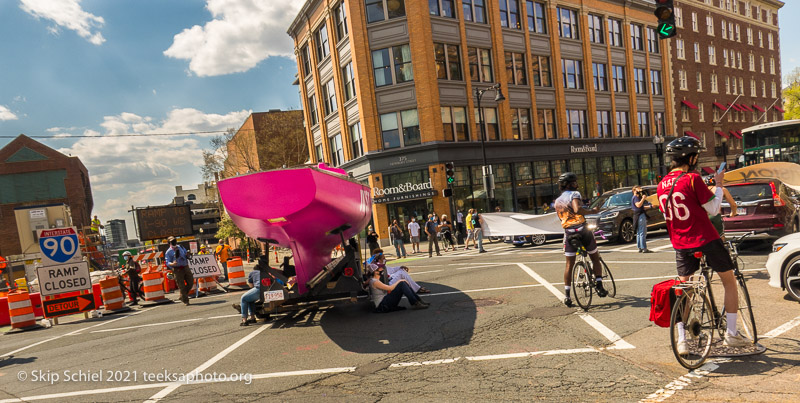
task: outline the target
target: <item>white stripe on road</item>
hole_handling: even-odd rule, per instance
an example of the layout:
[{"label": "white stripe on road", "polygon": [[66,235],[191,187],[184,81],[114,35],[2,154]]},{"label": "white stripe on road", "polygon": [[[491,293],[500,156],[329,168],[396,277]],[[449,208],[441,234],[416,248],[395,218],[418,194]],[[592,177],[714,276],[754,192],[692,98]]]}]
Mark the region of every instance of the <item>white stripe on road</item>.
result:
[{"label": "white stripe on road", "polygon": [[759,337],[762,338],[774,338],[786,332],[799,325],[800,325],[800,315],[792,320],[765,334]]},{"label": "white stripe on road", "polygon": [[61,399],[69,397],[110,393],[157,388],[169,385],[169,383],[157,383],[153,384],[135,385],[129,386],[108,388],[76,391],[72,392],[58,393],[44,395],[21,397],[22,398],[0,400],[0,403],[10,403],[34,401],[38,400],[57,399]]},{"label": "white stripe on road", "polygon": [[158,326],[170,324],[179,323],[198,321],[204,318],[194,318],[192,319],[178,320],[174,321],[155,323],[146,324],[126,327],[121,328],[107,329],[93,331],[90,333],[97,333],[118,331],[134,329],[148,327]]},{"label": "white stripe on road", "polygon": [[671,243],[668,243],[670,244],[650,249],[653,251],[657,252],[666,250],[671,249],[673,249],[673,247]]}]

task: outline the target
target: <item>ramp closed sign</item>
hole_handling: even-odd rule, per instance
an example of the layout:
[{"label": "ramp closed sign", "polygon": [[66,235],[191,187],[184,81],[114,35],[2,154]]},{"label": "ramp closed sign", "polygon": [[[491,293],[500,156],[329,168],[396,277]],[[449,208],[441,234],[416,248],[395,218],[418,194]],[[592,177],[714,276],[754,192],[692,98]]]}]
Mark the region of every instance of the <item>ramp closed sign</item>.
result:
[{"label": "ramp closed sign", "polygon": [[222,275],[216,260],[213,255],[198,255],[196,256],[192,256],[189,260],[189,267],[192,272],[194,278],[211,277]]},{"label": "ramp closed sign", "polygon": [[48,296],[76,291],[91,289],[92,285],[87,262],[81,261],[66,264],[40,267],[36,269],[41,295]]}]

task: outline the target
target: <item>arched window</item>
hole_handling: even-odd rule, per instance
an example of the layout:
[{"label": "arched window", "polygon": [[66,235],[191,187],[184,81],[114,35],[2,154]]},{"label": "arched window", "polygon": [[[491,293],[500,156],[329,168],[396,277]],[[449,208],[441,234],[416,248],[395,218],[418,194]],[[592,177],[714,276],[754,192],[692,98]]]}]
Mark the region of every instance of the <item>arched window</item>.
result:
[{"label": "arched window", "polygon": [[196,195],[194,194],[191,194],[187,195],[187,200],[190,201],[195,201],[196,199]]}]

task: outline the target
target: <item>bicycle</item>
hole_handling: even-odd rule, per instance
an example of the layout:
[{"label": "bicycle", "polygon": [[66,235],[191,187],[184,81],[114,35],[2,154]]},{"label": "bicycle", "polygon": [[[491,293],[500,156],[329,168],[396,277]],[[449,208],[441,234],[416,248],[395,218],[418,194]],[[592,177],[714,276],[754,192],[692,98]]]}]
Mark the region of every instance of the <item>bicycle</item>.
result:
[{"label": "bicycle", "polygon": [[[585,311],[588,311],[592,298],[592,294],[596,292],[596,279],[588,253],[584,246],[576,237],[569,241],[577,241],[581,245],[575,245],[578,251],[578,256],[572,270],[572,277],[571,286],[576,303]],[[615,297],[616,293],[616,287],[613,275],[601,256],[598,256],[602,267],[603,285],[608,294],[607,297]]]},{"label": "bicycle", "polygon": [[[707,264],[705,255],[698,251],[694,256],[700,259],[700,275],[691,275],[687,281],[673,286],[675,292],[678,297],[673,305],[670,323],[670,336],[673,353],[680,364],[687,369],[695,369],[701,366],[709,356],[714,338],[714,330],[718,333],[719,339],[724,339],[727,328],[727,318],[718,310],[711,286],[713,272]],[[757,330],[748,291],[740,269],[737,245],[753,232],[726,241],[728,249],[734,263],[733,271],[736,280],[739,303],[737,319],[737,327],[755,344],[757,340]],[[687,353],[682,355],[678,351],[679,330],[678,323],[684,322],[685,341],[688,347]]]}]

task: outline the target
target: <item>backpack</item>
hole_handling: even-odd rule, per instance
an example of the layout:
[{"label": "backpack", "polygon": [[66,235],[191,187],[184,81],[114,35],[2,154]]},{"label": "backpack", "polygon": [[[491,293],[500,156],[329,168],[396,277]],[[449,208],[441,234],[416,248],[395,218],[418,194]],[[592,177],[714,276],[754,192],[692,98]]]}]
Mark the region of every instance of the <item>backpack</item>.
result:
[{"label": "backpack", "polygon": [[663,327],[669,327],[671,319],[671,309],[676,300],[676,296],[672,287],[681,281],[673,279],[661,282],[654,285],[651,294],[651,306],[649,320],[653,322],[658,326]]}]

